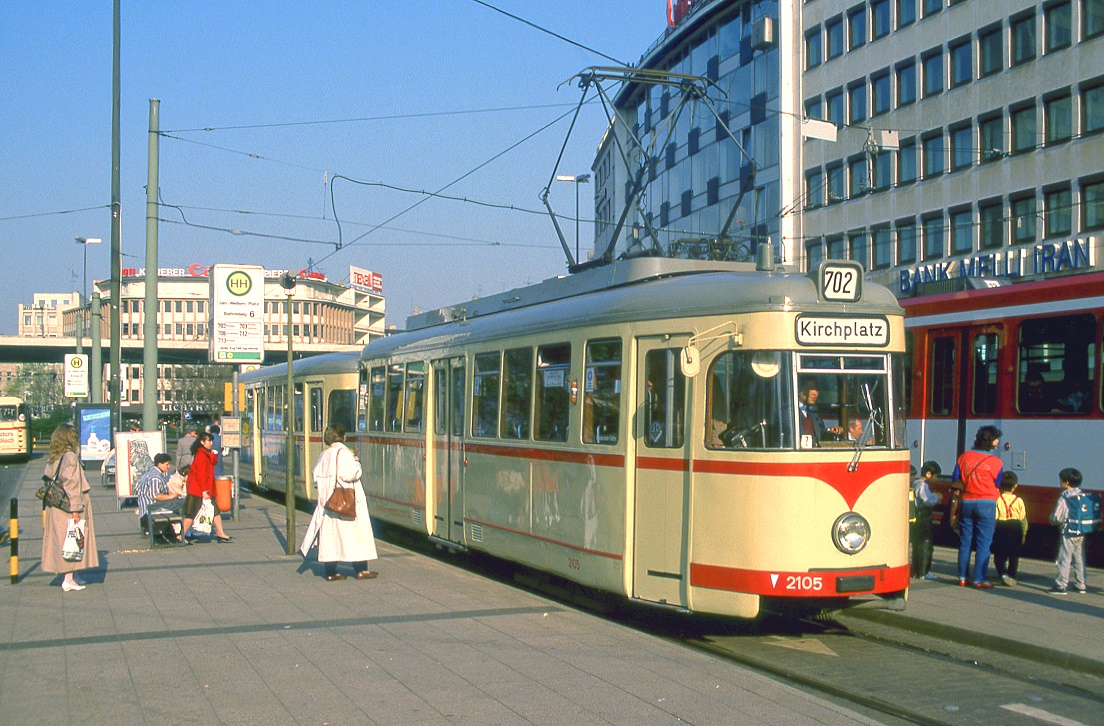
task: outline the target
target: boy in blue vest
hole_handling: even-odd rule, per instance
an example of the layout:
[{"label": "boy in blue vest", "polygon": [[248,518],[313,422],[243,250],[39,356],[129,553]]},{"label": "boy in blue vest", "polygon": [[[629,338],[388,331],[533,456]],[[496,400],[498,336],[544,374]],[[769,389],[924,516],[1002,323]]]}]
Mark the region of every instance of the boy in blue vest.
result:
[{"label": "boy in blue vest", "polygon": [[1082,495],[1081,486],[1083,479],[1081,472],[1073,468],[1065,468],[1058,473],[1062,490],[1049,521],[1059,528],[1060,534],[1058,553],[1056,562],[1058,573],[1054,587],[1047,592],[1056,595],[1066,596],[1072,568],[1072,576],[1075,588],[1081,594],[1086,594],[1085,555],[1085,535],[1078,530],[1074,532],[1068,524],[1070,517],[1069,499]]}]

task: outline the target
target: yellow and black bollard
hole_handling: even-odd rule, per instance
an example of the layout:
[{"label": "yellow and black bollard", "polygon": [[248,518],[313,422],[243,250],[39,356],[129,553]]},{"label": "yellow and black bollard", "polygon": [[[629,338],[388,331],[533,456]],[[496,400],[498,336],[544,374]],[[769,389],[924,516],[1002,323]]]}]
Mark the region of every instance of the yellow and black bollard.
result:
[{"label": "yellow and black bollard", "polygon": [[18,552],[18,499],[13,497],[10,501],[10,519],[9,523],[10,547],[10,576],[12,585],[18,583],[19,577]]}]

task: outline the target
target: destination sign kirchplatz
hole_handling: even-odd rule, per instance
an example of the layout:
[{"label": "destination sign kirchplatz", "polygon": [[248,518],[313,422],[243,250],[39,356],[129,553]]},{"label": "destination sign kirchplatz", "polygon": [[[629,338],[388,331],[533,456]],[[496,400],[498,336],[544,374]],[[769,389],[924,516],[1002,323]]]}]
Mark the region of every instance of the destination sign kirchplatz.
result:
[{"label": "destination sign kirchplatz", "polygon": [[212,317],[209,354],[211,363],[258,363],[263,361],[264,353],[263,319],[264,307],[264,270],[262,266],[231,265],[216,264],[210,268],[209,274]]}]

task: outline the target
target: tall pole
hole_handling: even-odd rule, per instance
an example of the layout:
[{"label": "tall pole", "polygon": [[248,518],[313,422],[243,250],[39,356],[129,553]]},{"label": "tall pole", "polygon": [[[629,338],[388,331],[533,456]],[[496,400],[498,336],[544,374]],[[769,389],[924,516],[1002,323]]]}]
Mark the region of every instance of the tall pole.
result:
[{"label": "tall pole", "polygon": [[576,193],[575,219],[576,223],[576,255],[575,257],[577,264],[580,260],[580,224],[579,215],[580,183],[577,176],[575,181]]},{"label": "tall pole", "polygon": [[101,300],[99,292],[94,290],[90,300],[91,318],[90,386],[90,403],[103,403],[102,384],[102,355],[101,344],[102,338],[100,304]]},{"label": "tall pole", "polygon": [[147,174],[145,284],[143,331],[143,379],[142,390],[143,412],[143,431],[158,431],[157,367],[158,363],[157,339],[158,327],[157,317],[158,297],[158,181],[159,169],[159,99],[150,99],[149,105],[148,168]]},{"label": "tall pole", "polygon": [[112,433],[120,429],[120,392],[121,357],[120,336],[121,250],[120,156],[120,0],[113,0],[113,49],[112,112],[111,229],[110,322],[110,400],[110,420]]},{"label": "tall pole", "polygon": [[287,360],[286,437],[286,505],[287,533],[286,554],[291,555],[295,553],[295,515],[296,499],[294,475],[295,450],[294,445],[294,387],[292,367],[293,357],[292,316],[292,297],[294,293],[294,279],[287,289]]}]

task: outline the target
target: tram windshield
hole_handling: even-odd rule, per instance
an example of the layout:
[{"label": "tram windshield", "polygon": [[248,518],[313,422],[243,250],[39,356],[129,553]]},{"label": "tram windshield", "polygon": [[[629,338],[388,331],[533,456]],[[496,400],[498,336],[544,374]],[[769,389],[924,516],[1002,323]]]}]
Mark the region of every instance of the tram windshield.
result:
[{"label": "tram windshield", "polygon": [[841,354],[812,354],[766,351],[732,351],[716,356],[710,368],[707,402],[707,447],[719,449],[885,448],[893,445],[893,410],[890,406],[889,381],[890,356],[883,355]]}]

